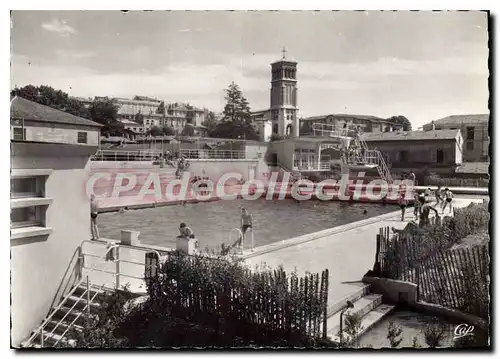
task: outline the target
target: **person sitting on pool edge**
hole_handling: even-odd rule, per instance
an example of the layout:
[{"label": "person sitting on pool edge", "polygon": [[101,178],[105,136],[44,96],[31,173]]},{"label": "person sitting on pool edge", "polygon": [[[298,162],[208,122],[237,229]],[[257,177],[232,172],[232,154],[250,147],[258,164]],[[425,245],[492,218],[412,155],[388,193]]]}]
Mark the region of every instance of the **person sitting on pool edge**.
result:
[{"label": "person sitting on pool edge", "polygon": [[187,227],[185,223],[181,223],[179,229],[180,235],[179,237],[191,239],[195,239],[195,235],[193,231],[188,227]]}]

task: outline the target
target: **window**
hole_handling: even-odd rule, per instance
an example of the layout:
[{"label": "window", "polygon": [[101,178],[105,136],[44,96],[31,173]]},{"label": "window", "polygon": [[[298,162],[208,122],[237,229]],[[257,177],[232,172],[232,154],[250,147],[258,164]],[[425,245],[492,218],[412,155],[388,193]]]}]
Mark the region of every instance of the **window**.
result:
[{"label": "window", "polygon": [[409,157],[409,152],[407,151],[400,151],[399,154],[399,158],[400,162],[406,163],[407,161],[408,163]]},{"label": "window", "polygon": [[473,151],[474,149],[474,141],[467,141],[466,146],[466,150],[469,151]]},{"label": "window", "polygon": [[21,127],[16,127],[14,128],[13,129],[13,139],[16,140],[25,140],[26,138],[26,129],[20,128]]},{"label": "window", "polygon": [[11,198],[10,202],[11,208],[11,240],[32,237],[38,237],[47,235],[51,233],[51,228],[45,227],[45,214],[48,207],[53,199],[45,197],[45,181],[52,171],[47,169],[13,169],[11,173]]},{"label": "window", "polygon": [[78,132],[77,137],[78,135],[78,139],[77,142],[80,143],[85,143],[86,145],[87,141],[87,132]]},{"label": "window", "polygon": [[474,140],[474,127],[467,127],[466,130],[466,135],[467,133],[466,138],[468,140]]},{"label": "window", "polygon": [[25,178],[15,178],[11,179],[11,198],[22,198],[37,197],[41,197],[41,192],[40,194],[37,188],[41,187],[37,183],[37,178],[33,177],[29,177]]},{"label": "window", "polygon": [[444,163],[444,151],[440,149],[436,151],[436,162],[442,164],[440,163]]},{"label": "window", "polygon": [[33,207],[15,208],[11,210],[11,224],[12,228],[18,228],[25,227],[38,226],[42,225],[43,220],[42,219],[42,214],[41,207],[31,206]]},{"label": "window", "polygon": [[272,134],[277,134],[278,132],[278,124],[274,124],[273,127],[272,132],[274,133]]}]

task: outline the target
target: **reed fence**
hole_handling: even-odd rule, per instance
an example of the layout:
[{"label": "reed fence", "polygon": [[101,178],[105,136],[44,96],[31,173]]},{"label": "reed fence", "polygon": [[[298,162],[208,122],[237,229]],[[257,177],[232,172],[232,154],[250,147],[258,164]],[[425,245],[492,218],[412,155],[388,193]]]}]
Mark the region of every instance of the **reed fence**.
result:
[{"label": "reed fence", "polygon": [[309,273],[299,278],[295,273],[287,274],[283,269],[252,271],[240,263],[227,260],[210,258],[199,256],[188,256],[176,253],[168,254],[163,263],[157,263],[157,257],[151,254],[146,254],[146,280],[150,296],[161,301],[161,305],[172,309],[175,315],[198,322],[220,327],[221,333],[228,335],[238,335],[238,331],[255,331],[265,327],[267,332],[298,332],[313,338],[326,338],[327,329],[326,325],[328,294],[328,270],[314,274]]}]

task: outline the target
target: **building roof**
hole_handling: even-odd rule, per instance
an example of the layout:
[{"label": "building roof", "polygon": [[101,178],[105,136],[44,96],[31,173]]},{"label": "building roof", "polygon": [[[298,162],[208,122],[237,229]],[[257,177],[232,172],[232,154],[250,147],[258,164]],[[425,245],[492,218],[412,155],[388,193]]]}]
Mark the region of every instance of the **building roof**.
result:
[{"label": "building roof", "polygon": [[308,121],[323,120],[327,118],[327,117],[340,118],[348,117],[363,120],[367,120],[376,122],[380,122],[389,123],[387,120],[382,118],[370,115],[345,114],[327,114],[325,115],[320,115],[308,117],[306,118],[302,118],[302,120]]},{"label": "building roof", "polygon": [[251,116],[256,116],[264,114],[270,112],[270,109],[266,109],[264,110],[260,110],[252,111],[250,112]]},{"label": "building roof", "polygon": [[28,100],[17,96],[11,101],[10,113],[11,119],[37,121],[42,122],[68,124],[82,126],[102,127],[103,125],[81,117],[43,105]]},{"label": "building roof", "polygon": [[[442,118],[434,121],[434,125],[450,125],[469,124],[473,124],[488,123],[489,119],[489,114],[472,114],[470,115],[453,115]],[[431,122],[424,125],[425,126],[429,126],[433,124]]]},{"label": "building roof", "polygon": [[122,119],[118,120],[123,124],[125,125],[129,125],[142,126],[142,125],[134,121],[126,119]]},{"label": "building roof", "polygon": [[397,131],[393,132],[373,133],[363,133],[362,136],[363,139],[368,142],[383,141],[400,141],[405,140],[409,141],[414,140],[437,140],[452,139],[456,139],[457,135],[459,134],[460,130],[435,130],[433,131]]},{"label": "building roof", "polygon": [[464,162],[454,170],[456,173],[487,174],[489,173],[489,162]]}]

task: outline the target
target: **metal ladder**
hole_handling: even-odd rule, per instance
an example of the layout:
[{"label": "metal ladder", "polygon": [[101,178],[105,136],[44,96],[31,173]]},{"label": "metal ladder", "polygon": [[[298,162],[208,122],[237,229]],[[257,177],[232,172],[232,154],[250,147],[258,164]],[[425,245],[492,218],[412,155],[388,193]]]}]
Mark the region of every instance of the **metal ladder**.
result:
[{"label": "metal ladder", "polygon": [[365,140],[361,136],[361,132],[360,135],[355,138],[356,143],[365,153],[365,158],[368,163],[372,163],[377,165],[377,170],[381,178],[388,183],[391,184],[393,183],[392,175],[382,154],[379,150],[370,150]]}]

